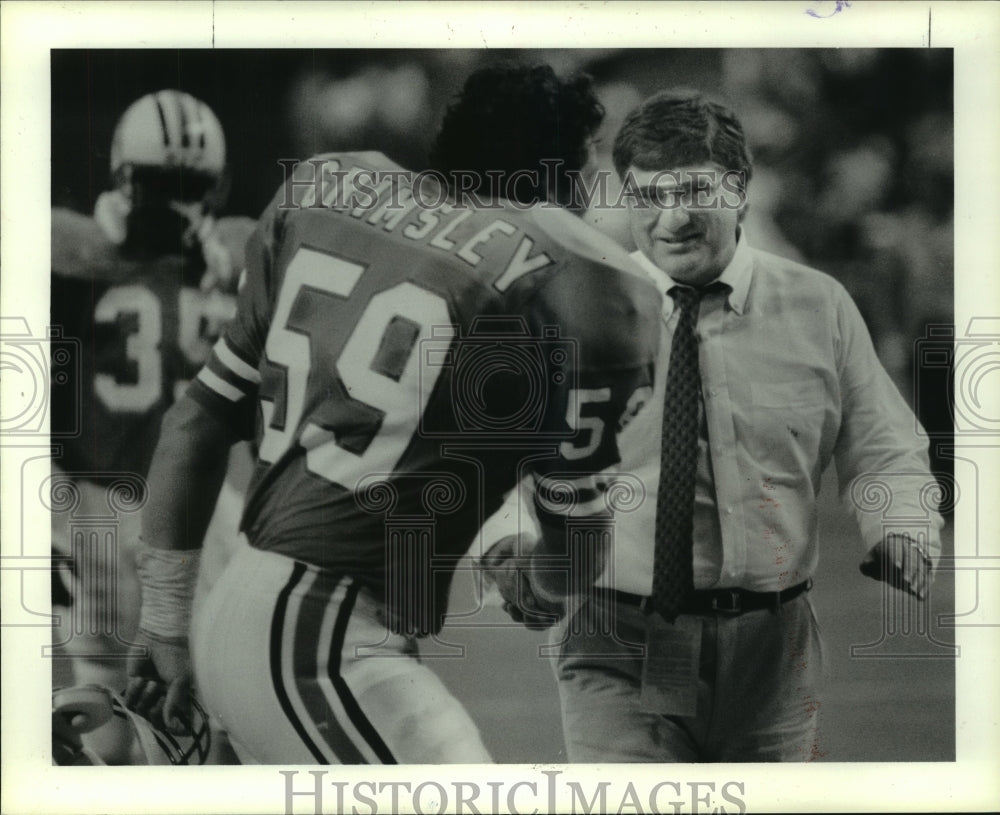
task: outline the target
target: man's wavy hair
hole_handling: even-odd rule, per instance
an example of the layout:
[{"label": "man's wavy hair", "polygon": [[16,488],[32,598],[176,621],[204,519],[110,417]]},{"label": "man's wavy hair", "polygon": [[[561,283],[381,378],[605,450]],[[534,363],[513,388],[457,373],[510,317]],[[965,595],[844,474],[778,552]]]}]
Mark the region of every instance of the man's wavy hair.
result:
[{"label": "man's wavy hair", "polygon": [[565,206],[571,201],[572,175],[582,170],[588,160],[590,141],[603,120],[605,112],[594,91],[592,78],[582,73],[561,80],[549,65],[520,66],[508,64],[483,68],[470,75],[458,97],[449,105],[430,155],[431,168],[444,174],[451,189],[465,190],[484,197],[492,193],[524,204],[550,200]]},{"label": "man's wavy hair", "polygon": [[736,114],[726,106],[709,100],[702,93],[688,89],[674,89],[657,93],[643,102],[626,117],[615,139],[612,156],[616,171],[622,178],[630,165],[645,171],[669,170],[683,166],[714,162],[726,170],[740,173],[744,193],[752,175],[752,159],[743,128]]}]

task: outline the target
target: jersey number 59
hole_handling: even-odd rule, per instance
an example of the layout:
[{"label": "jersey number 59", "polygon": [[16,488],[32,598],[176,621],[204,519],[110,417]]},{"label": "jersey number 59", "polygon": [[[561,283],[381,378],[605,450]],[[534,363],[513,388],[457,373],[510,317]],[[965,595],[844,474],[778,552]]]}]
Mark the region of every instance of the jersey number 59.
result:
[{"label": "jersey number 59", "polygon": [[[304,246],[299,248],[287,267],[265,348],[268,361],[285,369],[285,409],[283,421],[276,421],[274,400],[261,397],[264,430],[259,452],[261,460],[272,464],[288,450],[296,438],[306,451],[307,470],[351,490],[366,475],[393,471],[413,436],[441,369],[419,365],[419,342],[430,338],[432,327],[451,324],[447,302],[440,296],[405,280],[371,296],[361,309],[355,289],[365,272],[364,265]],[[336,427],[323,427],[307,418],[299,433],[305,412],[313,413],[323,399],[339,400],[338,412],[350,425],[350,414],[374,411],[382,416],[376,432],[362,448],[353,450],[344,444]],[[322,323],[347,320],[354,322],[339,350],[334,348],[333,371],[313,370],[313,344],[327,333]],[[381,349],[400,332],[392,330],[405,320],[407,346],[397,347],[391,371],[375,364]],[[305,330],[288,326],[292,314],[305,311],[315,316]],[[317,294],[334,297],[335,308],[310,308],[302,300],[315,299]],[[314,400],[307,406],[307,393]],[[345,391],[350,400],[339,396]]]}]

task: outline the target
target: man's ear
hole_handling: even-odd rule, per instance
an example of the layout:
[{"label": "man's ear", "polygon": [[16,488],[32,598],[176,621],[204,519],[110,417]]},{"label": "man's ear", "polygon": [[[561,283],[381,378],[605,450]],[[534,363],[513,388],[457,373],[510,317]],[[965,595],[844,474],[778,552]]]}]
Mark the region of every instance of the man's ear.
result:
[{"label": "man's ear", "polygon": [[749,198],[745,190],[742,193],[742,200],[737,211],[737,223],[742,224],[750,208]]}]

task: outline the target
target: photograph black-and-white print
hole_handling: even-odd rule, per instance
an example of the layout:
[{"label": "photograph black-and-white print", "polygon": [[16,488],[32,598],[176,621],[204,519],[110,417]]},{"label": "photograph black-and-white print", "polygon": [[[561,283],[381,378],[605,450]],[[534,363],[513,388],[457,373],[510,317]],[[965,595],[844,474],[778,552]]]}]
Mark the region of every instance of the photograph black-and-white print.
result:
[{"label": "photograph black-and-white print", "polygon": [[[1000,308],[989,290],[997,239],[969,246],[996,206],[980,188],[996,166],[972,123],[965,17],[932,7],[912,36],[755,41],[669,36],[669,3],[655,12],[661,38],[587,36],[570,21],[539,36],[482,42],[440,33],[475,18],[463,4],[428,37],[263,39],[264,19],[287,25],[272,6],[227,18],[220,3],[210,40],[49,36],[33,64],[47,77],[33,134],[48,165],[24,201],[24,228],[44,245],[23,249],[9,183],[18,154],[5,148],[3,301],[4,655],[17,646],[37,683],[5,681],[5,746],[17,700],[33,776],[61,784],[61,811],[137,811],[143,779],[166,792],[156,811],[365,812],[693,812],[909,806],[913,789],[964,783],[967,810],[997,802],[996,783],[967,768],[972,733],[986,760],[996,746],[989,677],[969,665],[992,655],[998,623],[989,485],[996,476],[996,353]],[[763,17],[795,5],[796,27],[850,25],[868,3],[760,4]],[[341,12],[331,4],[298,20],[384,23],[402,8]],[[35,811],[21,775],[9,812]],[[996,103],[983,101],[983,133],[997,125]]]}]

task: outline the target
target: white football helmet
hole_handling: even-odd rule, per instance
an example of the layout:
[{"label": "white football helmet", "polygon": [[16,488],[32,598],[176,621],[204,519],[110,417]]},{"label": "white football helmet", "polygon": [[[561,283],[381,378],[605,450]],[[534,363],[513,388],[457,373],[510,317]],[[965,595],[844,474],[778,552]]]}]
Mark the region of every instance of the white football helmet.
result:
[{"label": "white football helmet", "polygon": [[226,161],[226,146],[222,126],[213,111],[203,102],[184,92],[173,90],[164,90],[142,96],[128,108],[118,122],[112,140],[110,166],[112,175],[117,180],[128,176],[138,167],[165,169],[181,168],[218,179],[222,176]]},{"label": "white football helmet", "polygon": [[110,168],[114,189],[102,193],[95,205],[95,218],[106,236],[116,245],[125,241],[129,230],[127,222],[132,211],[151,212],[155,221],[165,209],[173,211],[191,227],[184,241],[193,244],[204,217],[220,209],[228,193],[225,138],[221,123],[208,105],[185,92],[168,89],[145,95],[128,107],[115,126],[110,153]]},{"label": "white football helmet", "polygon": [[207,714],[198,702],[192,699],[192,720],[186,723],[183,734],[175,735],[155,725],[147,719],[128,709],[120,695],[101,685],[82,685],[53,690],[52,725],[52,741],[53,763],[60,766],[101,765],[107,764],[100,755],[86,744],[86,735],[108,724],[116,717],[128,723],[133,735],[133,763],[155,765],[205,763],[210,746],[211,735]]}]

